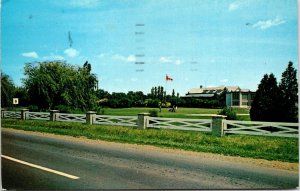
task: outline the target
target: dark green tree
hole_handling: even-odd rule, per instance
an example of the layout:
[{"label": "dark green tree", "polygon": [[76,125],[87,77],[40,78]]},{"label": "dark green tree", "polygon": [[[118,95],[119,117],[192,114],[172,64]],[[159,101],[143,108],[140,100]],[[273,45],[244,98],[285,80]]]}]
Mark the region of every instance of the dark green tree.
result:
[{"label": "dark green tree", "polygon": [[298,120],[298,90],[297,73],[296,69],[293,67],[293,63],[290,61],[286,69],[282,74],[282,78],[280,84],[279,83],[279,88],[281,92],[281,102],[280,100],[281,105],[280,109],[281,113],[280,118],[281,116],[282,121],[289,122],[297,122]]},{"label": "dark green tree", "polygon": [[280,96],[280,91],[275,76],[272,74],[269,75],[265,74],[258,87],[258,89],[255,94],[253,102],[251,106],[250,113],[251,120],[256,121],[280,121],[279,106],[280,99],[279,94]]},{"label": "dark green tree", "polygon": [[15,90],[15,94],[14,94],[16,98],[19,98],[19,106],[21,106],[25,107],[29,106],[29,99],[28,90],[23,87],[16,87]]},{"label": "dark green tree", "polygon": [[221,93],[217,97],[219,103],[219,107],[223,107],[222,108],[226,107],[226,95],[228,91],[226,87],[225,87]]},{"label": "dark green tree", "polygon": [[11,78],[6,74],[1,72],[1,107],[8,107],[12,106],[13,99],[15,92],[15,87],[13,82]]},{"label": "dark green tree", "polygon": [[158,91],[157,87],[154,87],[154,98],[157,98],[158,96]]},{"label": "dark green tree", "polygon": [[172,93],[172,97],[175,97],[175,90],[173,88]]},{"label": "dark green tree", "polygon": [[90,64],[86,62],[83,67],[74,66],[61,61],[49,61],[51,62],[29,63],[25,65],[25,79],[23,79],[25,87],[28,91],[29,96],[31,104],[37,106],[41,110],[53,109],[58,106],[66,106],[72,109],[79,109],[83,111],[93,109],[96,105],[96,95],[97,79],[95,75],[91,73],[91,68]]}]

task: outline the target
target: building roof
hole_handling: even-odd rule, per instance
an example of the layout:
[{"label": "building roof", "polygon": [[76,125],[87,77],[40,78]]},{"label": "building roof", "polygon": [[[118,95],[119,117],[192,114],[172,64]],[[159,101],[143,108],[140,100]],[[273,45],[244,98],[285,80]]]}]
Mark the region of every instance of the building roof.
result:
[{"label": "building roof", "polygon": [[196,97],[199,98],[197,97],[207,98],[214,97],[214,94],[189,94],[187,95],[182,97],[187,98],[191,98]]},{"label": "building roof", "polygon": [[189,91],[187,95],[192,94],[219,94],[223,92],[224,88],[225,88],[229,91],[238,91],[242,90],[238,87],[240,86],[220,86],[216,87],[211,87],[197,88],[193,88]]}]

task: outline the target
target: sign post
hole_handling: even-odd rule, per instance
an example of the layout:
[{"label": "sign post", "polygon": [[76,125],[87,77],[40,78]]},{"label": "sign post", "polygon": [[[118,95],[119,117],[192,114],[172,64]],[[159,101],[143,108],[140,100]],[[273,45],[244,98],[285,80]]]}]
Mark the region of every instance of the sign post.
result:
[{"label": "sign post", "polygon": [[[19,99],[17,98],[13,98],[13,104],[14,106],[19,104]],[[16,114],[16,107],[14,107],[15,109],[15,116]]]},{"label": "sign post", "polygon": [[19,99],[17,98],[13,98],[13,103],[14,105],[18,105],[19,103]]}]

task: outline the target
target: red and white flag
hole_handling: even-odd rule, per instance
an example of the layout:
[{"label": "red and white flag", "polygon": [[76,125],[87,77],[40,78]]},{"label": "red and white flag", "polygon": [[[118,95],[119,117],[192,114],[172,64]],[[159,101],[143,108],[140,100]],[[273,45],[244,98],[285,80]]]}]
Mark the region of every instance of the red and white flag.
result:
[{"label": "red and white flag", "polygon": [[168,80],[173,81],[173,80],[170,76],[166,75],[166,81],[170,81]]}]

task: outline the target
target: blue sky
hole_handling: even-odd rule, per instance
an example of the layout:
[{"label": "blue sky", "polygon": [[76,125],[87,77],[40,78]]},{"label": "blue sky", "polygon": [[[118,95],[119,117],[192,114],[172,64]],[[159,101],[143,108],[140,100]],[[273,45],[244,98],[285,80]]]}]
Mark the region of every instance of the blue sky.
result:
[{"label": "blue sky", "polygon": [[[24,63],[37,61],[62,60],[72,64],[81,65],[87,60],[92,64],[92,72],[98,75],[100,88],[112,92],[142,91],[147,94],[153,86],[165,86],[169,95],[173,88],[183,96],[191,88],[202,86],[236,85],[254,91],[265,73],[274,73],[278,80],[290,60],[298,67],[298,33],[297,0],[202,0],[57,0],[2,0],[1,10],[2,18],[2,71],[11,76],[16,85],[22,85]],[[165,82],[166,73],[173,78],[172,82]],[[67,36],[70,30],[72,42],[72,47]],[[145,62],[137,65],[136,62]]]}]

